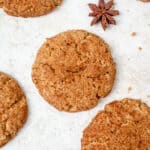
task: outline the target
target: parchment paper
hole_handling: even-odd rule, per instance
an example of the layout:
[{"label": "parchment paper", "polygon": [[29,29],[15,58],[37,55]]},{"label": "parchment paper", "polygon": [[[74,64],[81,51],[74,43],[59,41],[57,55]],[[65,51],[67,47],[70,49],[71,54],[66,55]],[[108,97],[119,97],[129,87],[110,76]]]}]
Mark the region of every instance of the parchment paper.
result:
[{"label": "parchment paper", "polygon": [[[104,32],[100,24],[90,27],[90,22],[92,18],[88,17],[89,9],[87,5],[90,2],[97,2],[97,0],[64,0],[63,4],[53,12],[45,16],[34,18],[30,18],[26,19],[9,16],[0,9],[0,70],[10,74],[16,78],[20,83],[26,94],[29,107],[29,116],[27,122],[14,139],[1,149],[4,150],[80,150],[80,142],[83,130],[89,123],[99,110],[102,110],[105,104],[115,100],[127,97],[135,98],[139,98],[150,105],[150,3],[145,3],[135,0],[115,0],[115,9],[120,10],[120,15],[116,17],[117,25],[115,26],[111,26]],[[100,36],[110,45],[114,59],[117,65],[117,78],[113,89],[110,95],[103,99],[100,99],[99,105],[95,108],[89,111],[71,114],[69,113],[59,112],[42,99],[31,80],[31,67],[34,61],[37,51],[46,38],[70,29],[84,29],[94,33]],[[131,36],[131,32],[137,32],[136,36]],[[140,46],[143,50],[138,50]]]}]

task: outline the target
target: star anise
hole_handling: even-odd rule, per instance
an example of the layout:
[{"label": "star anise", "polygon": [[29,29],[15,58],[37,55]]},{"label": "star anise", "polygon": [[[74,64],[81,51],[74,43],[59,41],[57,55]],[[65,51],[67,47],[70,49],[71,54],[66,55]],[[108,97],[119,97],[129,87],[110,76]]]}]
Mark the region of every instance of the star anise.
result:
[{"label": "star anise", "polygon": [[108,2],[106,4],[104,0],[99,0],[98,5],[98,7],[96,4],[90,3],[89,6],[92,11],[93,12],[89,13],[89,16],[95,17],[94,18],[91,23],[91,25],[93,25],[99,22],[100,21],[104,30],[108,27],[108,24],[112,24],[115,25],[116,23],[116,22],[113,17],[114,16],[119,15],[119,11],[117,10],[113,10],[111,9],[114,4],[113,0],[111,0]]}]

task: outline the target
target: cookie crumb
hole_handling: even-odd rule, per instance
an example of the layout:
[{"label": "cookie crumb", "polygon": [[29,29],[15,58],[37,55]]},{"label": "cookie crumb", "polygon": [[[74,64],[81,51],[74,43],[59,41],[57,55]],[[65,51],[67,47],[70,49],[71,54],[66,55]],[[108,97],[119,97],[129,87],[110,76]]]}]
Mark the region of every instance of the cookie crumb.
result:
[{"label": "cookie crumb", "polygon": [[131,35],[132,37],[133,35],[133,37],[137,35],[137,33],[136,32],[132,32]]},{"label": "cookie crumb", "polygon": [[142,47],[139,46],[138,49],[140,51],[142,51]]},{"label": "cookie crumb", "polygon": [[129,94],[132,90],[132,87],[128,87],[128,92]]},{"label": "cookie crumb", "polygon": [[147,95],[147,98],[150,98],[150,95]]}]

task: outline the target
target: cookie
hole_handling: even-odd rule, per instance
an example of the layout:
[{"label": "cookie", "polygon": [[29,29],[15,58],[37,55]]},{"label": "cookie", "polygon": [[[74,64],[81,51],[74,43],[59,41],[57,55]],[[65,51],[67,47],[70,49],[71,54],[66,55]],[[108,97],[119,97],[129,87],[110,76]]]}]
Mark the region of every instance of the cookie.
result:
[{"label": "cookie", "polygon": [[115,101],[105,106],[105,110],[98,113],[87,128],[85,129],[83,133],[82,144],[82,150],[136,150],[150,150],[150,107],[149,107],[144,103],[143,103],[139,100],[128,99],[124,99],[121,101]]},{"label": "cookie", "polygon": [[8,13],[10,15],[15,16],[28,17],[32,17],[44,15],[50,12],[59,5],[61,4],[62,0],[18,0],[20,1],[16,0],[3,0],[4,2],[3,8],[7,14]]},{"label": "cookie", "polygon": [[3,7],[3,0],[0,0],[0,7]]},{"label": "cookie", "polygon": [[83,30],[72,30],[70,31],[66,31],[46,40],[46,41],[42,46],[39,51],[32,69],[32,78],[41,95],[52,105],[61,111],[74,112],[82,111],[90,109],[96,106],[100,97],[104,97],[108,95],[112,88],[115,79],[116,69],[115,64],[111,55],[110,49],[108,45],[99,37],[93,34]]},{"label": "cookie", "polygon": [[141,0],[139,1],[146,2],[150,2],[150,0]]},{"label": "cookie", "polygon": [[0,73],[0,147],[4,145],[12,139],[17,133],[20,128],[22,128],[22,127],[26,120],[27,116],[27,107],[26,98],[20,87],[16,81],[11,77],[1,72]]}]

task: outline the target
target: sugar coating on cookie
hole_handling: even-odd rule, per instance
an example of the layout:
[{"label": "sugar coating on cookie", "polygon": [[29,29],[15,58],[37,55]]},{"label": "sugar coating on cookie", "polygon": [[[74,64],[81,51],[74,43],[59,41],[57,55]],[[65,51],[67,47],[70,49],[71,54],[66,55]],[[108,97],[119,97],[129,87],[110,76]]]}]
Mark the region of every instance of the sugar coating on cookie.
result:
[{"label": "sugar coating on cookie", "polygon": [[93,34],[83,30],[72,30],[65,32],[61,33],[51,38],[47,39],[40,49],[37,55],[32,71],[32,78],[41,95],[51,104],[59,110],[61,111],[74,112],[87,110],[96,106],[100,97],[104,97],[108,95],[112,88],[114,82],[116,70],[115,65],[112,58],[109,46],[99,37]]},{"label": "sugar coating on cookie", "polygon": [[2,0],[4,1],[3,8],[5,11],[6,12],[10,15],[15,16],[28,17],[32,17],[44,15],[50,12],[59,5],[61,4],[62,0],[18,0],[20,1],[16,0]]},{"label": "sugar coating on cookie", "polygon": [[150,148],[150,107],[149,107],[144,103],[143,103],[139,100],[128,99],[124,99],[121,101],[115,101],[105,106],[105,110],[98,113],[87,128],[85,129],[83,133],[82,144],[82,150],[136,150],[149,150]]},{"label": "sugar coating on cookie", "polygon": [[26,120],[27,116],[27,105],[25,96],[18,84],[14,79],[7,75],[1,72],[0,73],[0,147],[4,145],[15,136],[20,128],[22,127]]}]

